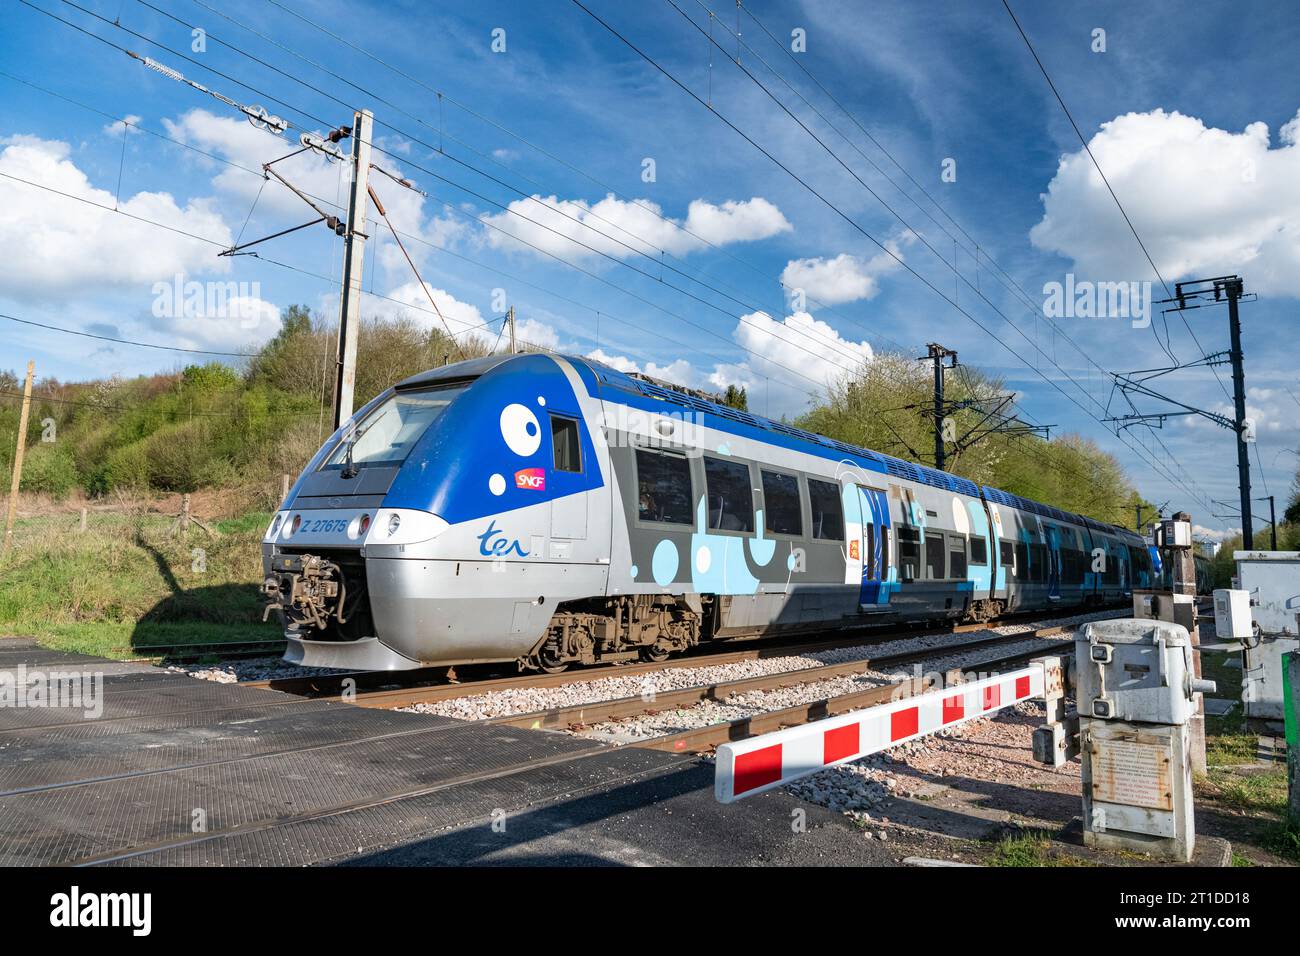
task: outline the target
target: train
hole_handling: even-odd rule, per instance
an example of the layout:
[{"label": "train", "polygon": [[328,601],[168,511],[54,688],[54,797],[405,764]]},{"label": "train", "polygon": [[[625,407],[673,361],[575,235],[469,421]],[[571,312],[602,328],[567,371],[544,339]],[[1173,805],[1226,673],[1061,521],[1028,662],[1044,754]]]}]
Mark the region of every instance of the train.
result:
[{"label": "train", "polygon": [[1118,604],[1157,581],[1145,540],[1131,531],[728,406],[576,355],[525,352],[465,360],[411,376],[371,400],[327,440],[302,472],[267,527],[262,544],[266,609],[283,621],[287,660],[307,666],[385,670],[492,662],[545,671],[601,662],[658,661],[709,642],[917,621],[987,621],[1005,613]]}]

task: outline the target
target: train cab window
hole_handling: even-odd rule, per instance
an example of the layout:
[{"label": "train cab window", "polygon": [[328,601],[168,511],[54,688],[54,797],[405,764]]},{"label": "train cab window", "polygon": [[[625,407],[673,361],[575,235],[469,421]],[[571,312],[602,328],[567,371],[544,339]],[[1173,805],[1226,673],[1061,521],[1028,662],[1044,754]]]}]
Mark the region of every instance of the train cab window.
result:
[{"label": "train cab window", "polygon": [[914,528],[902,526],[897,530],[898,542],[899,577],[904,581],[911,581],[916,579],[921,564],[920,555],[921,549],[919,532]]},{"label": "train cab window", "polygon": [[769,533],[796,536],[802,535],[802,515],[798,479],[793,475],[761,471],[765,530]]},{"label": "train cab window", "polygon": [[947,577],[944,538],[943,533],[931,532],[926,532],[925,539],[926,578],[933,580],[941,580]]},{"label": "train cab window", "polygon": [[552,438],[554,467],[556,471],[579,473],[582,469],[578,424],[576,420],[553,415],[550,417]]},{"label": "train cab window", "polygon": [[1013,542],[1003,540],[999,542],[999,558],[1001,566],[1007,569],[1009,574],[1014,572],[1015,564],[1015,551]]},{"label": "train cab window", "polygon": [[843,508],[839,485],[810,478],[808,482],[812,522],[812,537],[817,539],[843,541],[844,537]]},{"label": "train cab window", "polygon": [[711,529],[727,531],[750,532],[754,531],[753,496],[751,473],[748,465],[740,462],[706,457],[704,461],[708,502],[708,522]]},{"label": "train cab window", "polygon": [[967,554],[966,537],[953,537],[949,539],[950,567],[950,577],[964,580],[967,576]]},{"label": "train cab window", "polygon": [[639,517],[641,521],[672,524],[693,525],[692,508],[693,493],[689,461],[681,455],[643,449],[636,449],[636,458]]},{"label": "train cab window", "polygon": [[976,536],[970,538],[970,564],[978,566],[986,566],[988,563],[986,538]]}]

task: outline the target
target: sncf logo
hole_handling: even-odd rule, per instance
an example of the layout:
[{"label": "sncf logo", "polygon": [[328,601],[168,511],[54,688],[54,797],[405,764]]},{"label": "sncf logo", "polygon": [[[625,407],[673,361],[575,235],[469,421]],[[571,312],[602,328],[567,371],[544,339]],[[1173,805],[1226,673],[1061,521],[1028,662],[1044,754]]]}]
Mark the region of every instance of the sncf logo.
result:
[{"label": "sncf logo", "polygon": [[544,490],[546,473],[543,468],[529,468],[515,472],[515,479],[517,488],[531,490]]}]

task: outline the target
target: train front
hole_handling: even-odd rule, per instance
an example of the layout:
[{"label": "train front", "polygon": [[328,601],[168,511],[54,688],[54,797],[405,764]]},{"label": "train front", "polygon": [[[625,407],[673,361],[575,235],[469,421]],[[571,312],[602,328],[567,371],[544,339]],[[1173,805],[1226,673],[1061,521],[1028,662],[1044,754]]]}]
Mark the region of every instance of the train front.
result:
[{"label": "train front", "polygon": [[303,472],[263,537],[266,609],[282,618],[288,643],[285,660],[305,665],[370,670],[396,670],[438,664],[509,660],[526,656],[544,633],[556,603],[586,588],[603,591],[606,566],[595,558],[587,521],[592,492],[602,487],[602,470],[586,422],[600,411],[581,380],[587,369],[561,358],[525,354],[470,360],[412,377],[377,397],[330,437]]}]

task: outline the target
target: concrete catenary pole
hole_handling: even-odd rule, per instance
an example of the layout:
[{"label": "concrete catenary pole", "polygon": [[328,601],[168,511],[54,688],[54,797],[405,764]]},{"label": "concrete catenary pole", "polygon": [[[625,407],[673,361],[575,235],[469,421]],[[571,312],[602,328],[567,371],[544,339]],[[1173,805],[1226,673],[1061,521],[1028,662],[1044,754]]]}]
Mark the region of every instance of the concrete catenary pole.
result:
[{"label": "concrete catenary pole", "polygon": [[349,196],[347,229],[345,241],[338,341],[334,418],[335,429],[341,427],[353,414],[358,332],[366,235],[366,218],[373,115],[368,109],[355,113],[352,131],[352,181]]},{"label": "concrete catenary pole", "polygon": [[7,552],[11,544],[13,528],[16,518],[17,503],[21,479],[31,401],[34,371],[34,361],[29,361],[27,366],[13,468],[3,541],[0,545],[0,556]]}]

